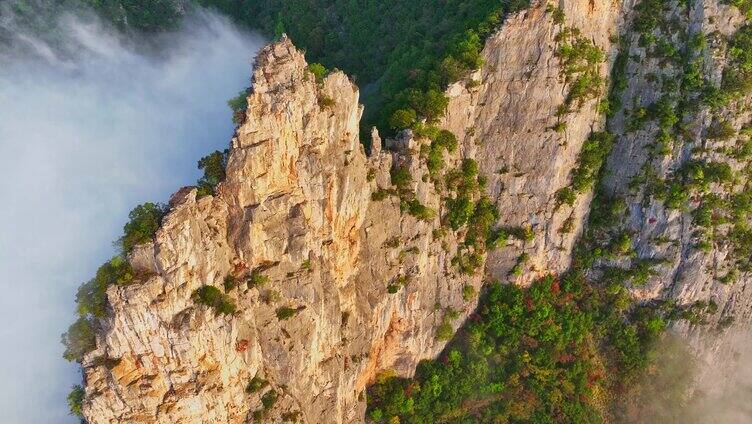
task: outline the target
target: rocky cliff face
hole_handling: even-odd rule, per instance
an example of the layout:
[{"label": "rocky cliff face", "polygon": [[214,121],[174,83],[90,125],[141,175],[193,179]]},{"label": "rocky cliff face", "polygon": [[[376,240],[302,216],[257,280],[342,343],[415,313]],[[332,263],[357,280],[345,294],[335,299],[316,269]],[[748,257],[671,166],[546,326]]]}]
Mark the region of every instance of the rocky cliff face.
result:
[{"label": "rocky cliff face", "polygon": [[[487,41],[483,54],[485,66],[470,78],[479,84],[457,83],[447,90],[451,99],[444,125],[461,137],[469,152],[477,158],[483,172],[489,179],[489,192],[501,212],[500,224],[508,226],[528,226],[536,236],[519,247],[530,256],[523,275],[512,279],[520,283],[527,283],[543,275],[562,272],[569,267],[572,249],[583,224],[590,201],[589,195],[582,195],[573,205],[560,205],[556,198],[556,192],[569,185],[583,143],[592,132],[603,128],[605,119],[596,106],[605,94],[605,88],[565,114],[557,116],[557,110],[566,103],[572,85],[562,73],[561,59],[556,54],[562,42],[557,36],[567,28],[574,28],[607,55],[596,67],[599,75],[607,76],[613,57],[612,39],[618,33],[626,6],[617,1],[563,1],[560,5],[565,18],[563,22],[556,22],[554,14],[541,3],[508,19],[500,30]],[[506,249],[492,253],[487,264],[488,273],[503,281],[508,279],[509,270],[515,265],[519,252]],[[568,219],[571,224],[569,231],[560,231]]]},{"label": "rocky cliff face", "polygon": [[[195,189],[184,189],[172,196],[171,209],[153,243],[138,247],[130,258],[135,271],[148,277],[133,286],[109,288],[107,295],[112,309],[96,349],[84,363],[87,395],[84,412],[89,422],[250,422],[255,411],[265,410],[264,419],[273,422],[296,418],[301,422],[352,422],[364,419],[363,391],[378,371],[394,368],[405,374],[411,373],[420,359],[435,356],[446,343],[435,336],[449,309],[456,318],[464,318],[474,307],[472,299],[463,300],[463,287],[480,288],[480,277],[460,276],[449,263],[457,242],[452,233],[437,239],[438,218],[419,220],[401,211],[398,199],[370,200],[377,187],[389,187],[393,160],[411,169],[417,196],[424,205],[438,207],[439,196],[419,180],[426,171],[410,136],[396,142],[396,153],[382,151],[377,143],[370,158],[366,156],[357,134],[360,115],[357,90],[343,73],[334,73],[318,83],[300,54],[287,39],[263,49],[257,60],[247,115],[232,141],[225,181],[214,196],[198,197]],[[222,287],[226,280],[240,283],[228,293],[239,308],[235,315],[221,315],[192,301],[192,292],[205,285]],[[259,392],[247,393],[246,388],[254,377],[268,382]],[[265,284],[247,283],[260,274]]]},{"label": "rocky cliff face", "polygon": [[[607,261],[601,265],[623,268],[652,262],[650,275],[643,284],[632,284],[631,291],[639,298],[665,300],[682,311],[673,326],[675,331],[692,345],[701,361],[700,377],[720,381],[725,380],[713,374],[723,370],[731,376],[739,365],[739,349],[745,349],[752,306],[752,298],[747,286],[748,278],[739,266],[749,260],[737,233],[747,218],[727,202],[739,205],[747,190],[746,157],[739,152],[747,137],[743,130],[751,118],[748,110],[749,98],[744,96],[723,105],[711,106],[701,91],[722,86],[724,69],[729,67],[729,41],[746,21],[737,9],[714,0],[696,0],[684,5],[672,4],[652,12],[658,23],[652,33],[658,41],[649,43],[641,32],[633,28],[625,34],[623,49],[625,56],[624,73],[627,83],[621,98],[622,107],[610,121],[611,130],[616,136],[614,149],[608,162],[604,190],[609,198],[624,202],[622,221],[612,232],[629,235],[633,250],[625,257]],[[674,46],[675,52],[668,54],[658,46],[665,40]],[[649,12],[639,10],[632,15],[635,21]],[[722,126],[728,130],[721,138],[717,130]],[[723,178],[714,172],[722,169]]]},{"label": "rocky cliff face", "polygon": [[[214,196],[197,197],[196,189],[182,189],[171,199],[171,209],[153,243],[137,247],[129,260],[142,277],[137,284],[108,288],[110,310],[94,351],[83,362],[86,386],[84,413],[90,423],[139,422],[180,423],[205,422],[364,422],[365,388],[384,369],[411,376],[419,360],[436,356],[447,343],[440,330],[459,326],[474,309],[484,273],[465,275],[453,263],[464,233],[443,230],[444,199],[431,178],[421,147],[426,142],[408,132],[383,143],[375,132],[372,153],[367,157],[358,136],[361,112],[357,88],[339,71],[318,82],[299,52],[285,39],[264,49],[257,58],[246,118],[231,142],[226,178]],[[736,131],[751,119],[741,100],[711,114],[706,107],[682,114],[682,138],[661,155],[651,154],[661,123],[646,121],[639,129],[629,123],[673,88],[655,83],[685,71],[685,62],[671,63],[640,42],[642,35],[634,29],[634,4],[629,2],[572,0],[560,2],[563,19],[542,3],[509,18],[485,46],[483,69],[449,89],[450,104],[441,125],[460,137],[459,150],[445,156],[448,166],[457,166],[463,158],[476,158],[489,195],[500,211],[499,226],[522,226],[530,234],[489,253],[485,269],[488,277],[523,284],[543,274],[563,272],[570,266],[573,247],[586,224],[593,187],[585,187],[571,201],[562,201],[561,191],[569,186],[589,134],[608,128],[616,137],[602,196],[623,199],[626,209],[604,246],[622,234],[629,234],[627,253],[599,261],[590,273],[597,280],[610,269],[632,270],[645,260],[656,259],[645,282],[630,287],[642,300],[671,299],[685,312],[699,301],[716,304],[705,325],[678,323],[675,330],[688,337],[708,360],[718,360],[718,351],[734,353],[730,343],[707,344],[703,337],[721,330],[733,315],[737,324],[749,323],[751,302],[743,276],[730,285],[718,280],[729,273],[729,245],[719,242],[698,250],[692,209],[666,207],[645,182],[668,179],[692,158],[718,158],[741,170],[744,165],[718,155],[721,147],[735,145],[739,137],[708,141],[708,128],[724,116]],[[706,33],[711,42],[689,59],[701,58],[701,75],[718,84],[725,53],[722,36],[732,34],[744,21],[736,10],[712,0],[697,0],[665,10],[667,25],[653,30],[675,46],[688,46],[693,34]],[[575,32],[578,42],[603,51],[602,59],[582,67],[605,79],[620,49],[627,52],[627,84],[609,121],[598,107],[606,97],[606,86],[572,102],[574,80],[582,70],[570,74],[559,47]],[[202,286],[225,287],[238,312],[225,316],[195,302],[191,295]],[[407,169],[411,179],[400,188],[431,212],[410,213],[404,197],[393,192],[390,170]],[[674,108],[682,98],[698,99],[680,89],[671,93]],[[709,189],[721,194],[720,184]]]}]

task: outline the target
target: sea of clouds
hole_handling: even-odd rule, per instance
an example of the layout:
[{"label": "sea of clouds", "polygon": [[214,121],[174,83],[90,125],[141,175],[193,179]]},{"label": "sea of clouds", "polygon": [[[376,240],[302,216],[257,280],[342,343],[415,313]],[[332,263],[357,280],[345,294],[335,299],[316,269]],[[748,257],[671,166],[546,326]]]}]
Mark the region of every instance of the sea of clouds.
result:
[{"label": "sea of clouds", "polygon": [[5,15],[0,20],[0,32],[12,35],[14,48],[0,55],[0,179],[0,319],[4,323],[0,329],[0,407],[3,424],[77,422],[68,413],[65,398],[72,385],[81,382],[78,367],[61,359],[60,335],[74,319],[74,297],[77,286],[92,277],[98,266],[116,253],[112,242],[120,236],[130,208],[146,201],[165,201],[176,188],[193,183],[199,175],[195,161],[208,152],[226,147],[234,129],[226,102],[249,84],[253,56],[264,42],[259,36],[240,30],[224,19],[206,11],[195,11],[180,30],[151,39],[149,46],[119,35],[88,13],[66,13],[55,16],[53,36],[42,37]]}]

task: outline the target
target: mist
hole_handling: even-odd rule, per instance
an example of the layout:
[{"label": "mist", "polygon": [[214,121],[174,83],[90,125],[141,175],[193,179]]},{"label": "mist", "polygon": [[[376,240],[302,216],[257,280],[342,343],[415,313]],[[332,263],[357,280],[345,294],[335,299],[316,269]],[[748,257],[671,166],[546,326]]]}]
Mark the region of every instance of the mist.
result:
[{"label": "mist", "polygon": [[692,397],[687,409],[687,413],[692,421],[698,423],[736,424],[743,423],[752,423],[752,333],[742,325],[741,328],[733,328],[717,336],[715,341],[717,348],[708,353],[709,358],[700,358],[697,370],[698,380]]},{"label": "mist", "polygon": [[696,424],[714,423],[721,424],[733,424],[752,423],[752,337],[746,328],[737,328],[722,332],[707,331],[702,341],[694,341],[714,348],[696,351],[690,341],[669,332],[652,350],[653,363],[641,378],[631,383],[628,391],[620,396],[617,403],[618,418],[616,422],[627,424],[651,424],[655,423]]},{"label": "mist", "polygon": [[51,423],[78,422],[69,414],[65,398],[73,384],[81,383],[77,365],[63,361],[60,335],[74,319],[74,296],[76,287],[93,276],[98,266],[116,253],[112,242],[120,236],[130,208],[146,201],[164,201],[179,187],[192,184],[199,177],[195,161],[212,150],[226,148],[233,131],[227,100],[249,85],[252,58],[263,42],[259,36],[243,32],[224,19],[204,11],[197,11],[177,33],[162,35],[147,48],[139,41],[123,38],[86,13],[64,14],[54,21],[54,44],[6,18],[0,21],[0,32],[13,34],[14,48],[4,53],[0,66],[0,157],[2,206],[0,210],[0,318],[3,324],[0,328],[0,407],[3,423]]}]

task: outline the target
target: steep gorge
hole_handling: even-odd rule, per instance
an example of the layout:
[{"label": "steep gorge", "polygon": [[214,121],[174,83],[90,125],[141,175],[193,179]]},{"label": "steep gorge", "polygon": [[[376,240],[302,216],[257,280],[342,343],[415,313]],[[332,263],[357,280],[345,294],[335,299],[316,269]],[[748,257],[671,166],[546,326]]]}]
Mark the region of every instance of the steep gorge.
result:
[{"label": "steep gorge", "polygon": [[[743,107],[749,101],[744,94],[715,106],[700,106],[710,86],[721,87],[728,50],[724,41],[745,23],[740,11],[712,0],[697,0],[682,4],[645,0],[641,3],[573,0],[553,8],[541,3],[509,17],[485,44],[482,68],[448,88],[449,105],[439,125],[457,135],[459,146],[441,151],[445,168],[437,179],[426,158],[431,141],[419,131],[405,131],[383,143],[375,131],[368,156],[358,136],[362,112],[356,86],[340,71],[318,81],[301,54],[286,37],[262,50],[256,61],[246,114],[231,143],[225,178],[213,195],[198,197],[195,187],[178,190],[153,242],[137,246],[129,257],[137,282],[107,288],[108,308],[96,336],[96,348],[82,359],[85,376],[84,416],[88,422],[363,422],[366,416],[366,388],[388,369],[410,378],[420,360],[436,358],[447,344],[447,326],[454,331],[475,311],[485,279],[525,285],[546,275],[566,272],[575,263],[595,285],[617,281],[642,303],[659,301],[675,332],[687,339],[705,361],[733,363],[733,341],[718,336],[749,324],[750,304],[744,269],[729,263],[734,246],[718,238],[699,248],[695,211],[714,194],[744,192],[744,164],[732,155],[750,117]],[[484,190],[499,213],[492,227],[509,231],[509,241],[489,250],[465,242],[470,225],[454,229],[446,223],[447,199],[462,191],[471,192],[472,202],[482,202]],[[657,181],[669,185],[687,162],[730,163],[736,178],[717,177],[704,184],[681,183],[699,189],[675,208],[667,204],[671,190],[655,187]],[[593,136],[607,130],[614,139],[602,182],[591,181],[565,197]],[[221,314],[196,302],[195,292],[207,285],[223,289],[238,309],[234,314]],[[575,63],[570,74],[560,46],[566,43],[605,53],[597,62]],[[593,92],[571,100],[578,77],[592,71],[603,78]],[[734,132],[720,140],[707,135],[723,120]],[[617,88],[610,97],[604,80],[613,66]],[[617,211],[606,228],[597,220],[605,209]],[[458,186],[440,182],[457,169]],[[706,34],[709,41],[694,49],[695,34]],[[726,231],[729,220],[712,224],[714,231]],[[696,69],[700,86],[683,77]],[[735,268],[734,281],[720,281]],[[668,140],[668,146],[655,146],[657,140]],[[665,109],[682,111],[672,118]],[[592,256],[576,251],[578,243]],[[645,28],[646,17],[658,21]],[[610,98],[610,113],[602,106]]]}]

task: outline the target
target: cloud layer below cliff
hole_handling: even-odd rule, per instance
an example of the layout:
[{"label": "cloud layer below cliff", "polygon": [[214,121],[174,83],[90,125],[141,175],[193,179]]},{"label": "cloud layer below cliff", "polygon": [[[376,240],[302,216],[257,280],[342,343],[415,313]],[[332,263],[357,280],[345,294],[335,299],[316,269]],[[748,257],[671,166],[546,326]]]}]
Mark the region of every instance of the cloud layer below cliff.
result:
[{"label": "cloud layer below cliff", "polygon": [[[719,344],[724,348],[720,351],[713,352],[717,357],[708,358],[708,363],[699,363],[696,372],[701,378],[694,396],[687,407],[687,411],[690,418],[684,422],[725,424],[752,423],[752,336],[747,328],[739,328],[717,336]],[[718,357],[724,358],[719,362]]]},{"label": "cloud layer below cliff", "polygon": [[752,339],[747,330],[738,329],[712,335],[720,349],[707,352],[707,356],[696,357],[687,341],[675,336],[668,335],[654,350],[652,355],[656,362],[642,379],[632,382],[628,392],[622,393],[616,408],[622,412],[616,422],[627,424],[675,423],[690,424],[712,423],[723,424],[752,423]]},{"label": "cloud layer below cliff", "polygon": [[99,264],[115,254],[111,242],[118,237],[131,207],[146,201],[163,201],[177,188],[197,179],[196,160],[211,150],[226,147],[233,128],[226,100],[248,85],[252,57],[263,41],[255,35],[243,33],[221,18],[203,11],[191,19],[180,32],[161,36],[149,53],[118,37],[91,18],[62,16],[56,27],[54,46],[6,20],[0,22],[0,30],[12,35],[25,53],[5,57],[0,72],[0,167],[4,175],[0,182],[3,204],[0,210],[0,315],[4,324],[0,330],[0,407],[4,423],[27,423],[76,422],[67,413],[65,397],[71,386],[81,380],[76,367],[61,360],[60,335],[73,319],[75,288],[93,275]]}]

